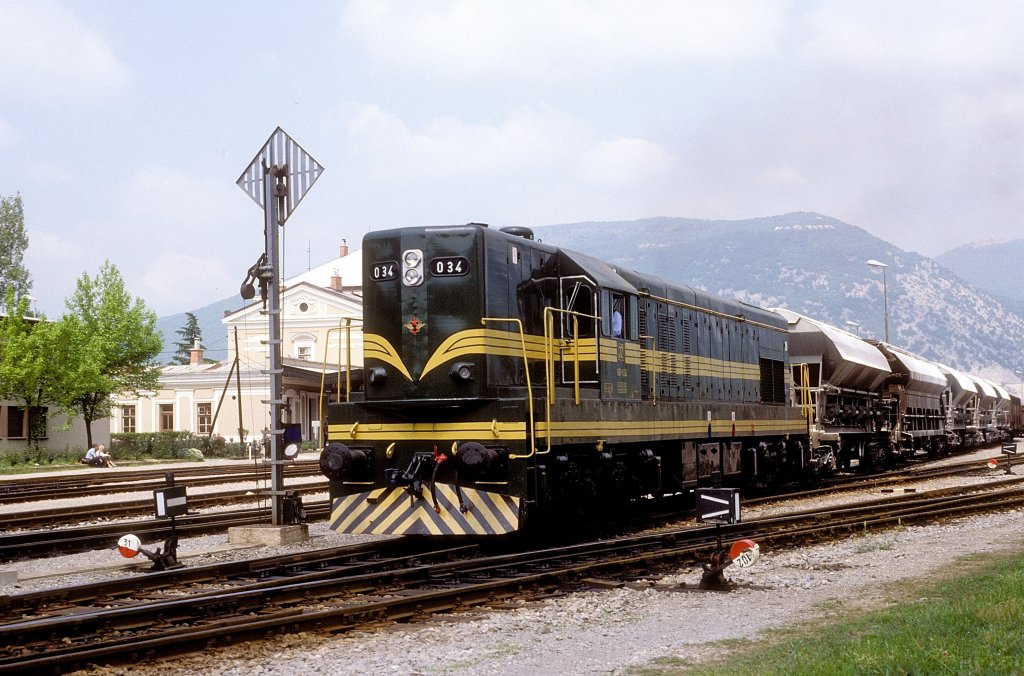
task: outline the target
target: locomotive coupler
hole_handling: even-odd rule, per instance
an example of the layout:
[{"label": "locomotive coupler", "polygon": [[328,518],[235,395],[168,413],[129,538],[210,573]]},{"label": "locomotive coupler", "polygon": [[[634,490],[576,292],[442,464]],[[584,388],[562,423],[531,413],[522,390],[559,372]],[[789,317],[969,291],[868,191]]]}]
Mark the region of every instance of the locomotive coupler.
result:
[{"label": "locomotive coupler", "polygon": [[390,485],[396,487],[404,487],[407,493],[414,499],[423,499],[423,487],[425,482],[429,480],[433,470],[435,461],[430,454],[416,453],[405,470],[397,468],[390,468],[385,470],[385,478]]}]

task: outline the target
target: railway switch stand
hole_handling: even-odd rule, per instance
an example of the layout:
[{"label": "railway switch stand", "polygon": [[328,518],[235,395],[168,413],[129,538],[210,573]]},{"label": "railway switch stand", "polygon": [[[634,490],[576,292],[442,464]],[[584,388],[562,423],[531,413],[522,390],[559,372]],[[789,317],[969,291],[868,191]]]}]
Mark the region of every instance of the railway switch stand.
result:
[{"label": "railway switch stand", "polygon": [[1016,443],[1012,442],[1002,444],[1002,452],[1006,458],[1006,465],[1004,473],[1008,475],[1013,473],[1011,468],[1012,466],[1012,456],[1017,455],[1017,448]]},{"label": "railway switch stand", "polygon": [[704,565],[699,589],[716,590],[728,589],[731,583],[724,576],[724,570],[735,562],[744,567],[751,565],[757,560],[759,550],[757,544],[750,540],[741,540],[734,543],[728,552],[722,547],[721,524],[735,524],[740,522],[740,499],[739,488],[700,488],[696,490],[696,513],[698,522],[715,523],[716,546],[709,563]]}]

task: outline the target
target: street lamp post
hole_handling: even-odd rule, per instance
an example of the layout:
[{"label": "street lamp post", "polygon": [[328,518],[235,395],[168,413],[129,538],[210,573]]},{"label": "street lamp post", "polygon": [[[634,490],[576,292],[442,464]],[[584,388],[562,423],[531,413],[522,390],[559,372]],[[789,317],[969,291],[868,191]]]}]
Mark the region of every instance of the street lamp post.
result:
[{"label": "street lamp post", "polygon": [[869,266],[873,268],[879,268],[882,270],[883,278],[883,292],[884,314],[884,334],[885,342],[889,344],[889,317],[887,299],[887,287],[886,272],[887,264],[873,259],[871,259],[865,262]]}]

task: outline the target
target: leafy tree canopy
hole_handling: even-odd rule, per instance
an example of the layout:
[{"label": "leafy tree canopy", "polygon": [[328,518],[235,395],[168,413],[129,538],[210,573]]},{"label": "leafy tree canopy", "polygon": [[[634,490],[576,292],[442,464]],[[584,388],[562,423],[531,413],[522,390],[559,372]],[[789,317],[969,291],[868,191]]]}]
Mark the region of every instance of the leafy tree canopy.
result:
[{"label": "leafy tree canopy", "polygon": [[69,369],[68,395],[65,401],[83,415],[91,438],[91,421],[110,416],[111,395],[122,392],[136,392],[157,389],[159,371],[153,363],[162,348],[162,336],[155,328],[156,316],[140,298],[132,299],[125,289],[123,280],[116,267],[107,260],[94,278],[85,272],[78,281],[74,294],[66,302],[68,313],[61,322],[66,342],[75,346],[82,359],[76,361],[75,370]]},{"label": "leafy tree canopy", "polygon": [[28,237],[25,229],[22,199],[19,193],[12,197],[0,197],[0,299],[5,299],[7,290],[12,288],[15,299],[27,295],[31,287],[31,278],[23,260],[25,251],[28,246]]}]

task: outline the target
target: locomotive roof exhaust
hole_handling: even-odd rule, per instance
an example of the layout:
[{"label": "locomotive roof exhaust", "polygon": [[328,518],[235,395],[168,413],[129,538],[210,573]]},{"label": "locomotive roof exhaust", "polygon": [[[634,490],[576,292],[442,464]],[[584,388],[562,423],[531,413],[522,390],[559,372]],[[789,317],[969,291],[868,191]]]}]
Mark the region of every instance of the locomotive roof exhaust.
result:
[{"label": "locomotive roof exhaust", "polygon": [[534,240],[534,234],[532,229],[524,226],[509,226],[500,229],[500,231],[511,235],[521,237],[528,240]]}]

